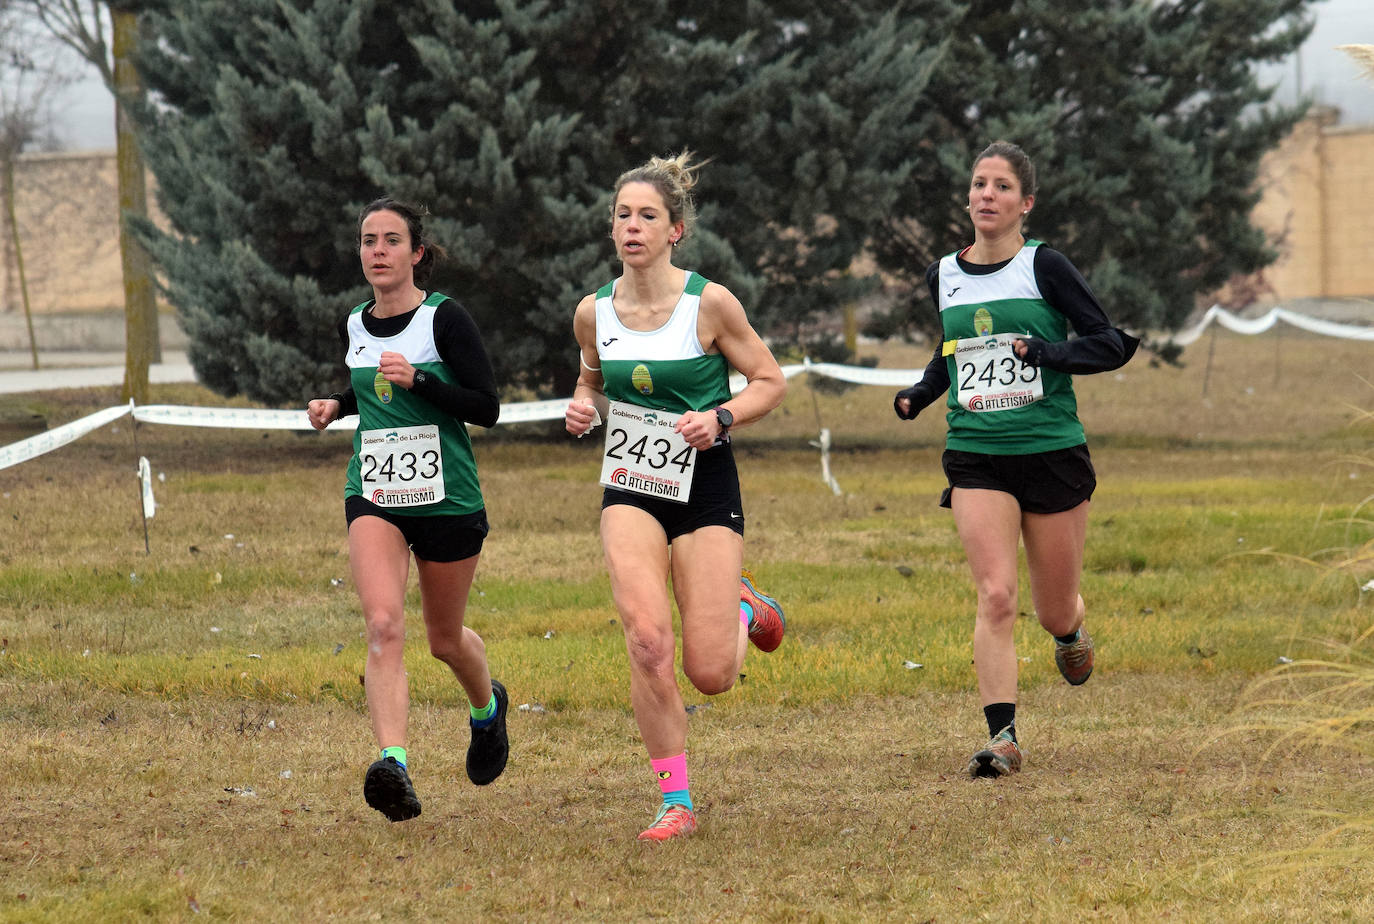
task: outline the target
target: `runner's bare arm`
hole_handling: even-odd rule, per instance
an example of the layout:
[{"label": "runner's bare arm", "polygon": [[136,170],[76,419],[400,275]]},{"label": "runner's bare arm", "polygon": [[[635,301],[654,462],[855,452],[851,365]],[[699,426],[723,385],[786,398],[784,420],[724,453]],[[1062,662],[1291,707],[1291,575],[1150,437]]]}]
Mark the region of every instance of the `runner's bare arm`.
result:
[{"label": "runner's bare arm", "polygon": [[565,428],[571,435],[584,436],[599,418],[604,420],[608,412],[608,402],[604,394],[603,380],[595,338],[595,294],[589,294],[579,302],[574,317],[574,331],[579,351],[579,374],[572,398],[565,412]]}]

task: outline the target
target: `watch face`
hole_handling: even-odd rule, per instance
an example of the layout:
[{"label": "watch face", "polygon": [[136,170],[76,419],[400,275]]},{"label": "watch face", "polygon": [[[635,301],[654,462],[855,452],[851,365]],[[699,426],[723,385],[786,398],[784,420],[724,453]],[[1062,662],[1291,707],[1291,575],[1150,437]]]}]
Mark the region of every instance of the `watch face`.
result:
[{"label": "watch face", "polygon": [[728,429],[733,423],[733,416],[730,411],[722,407],[717,407],[715,412],[722,429]]}]

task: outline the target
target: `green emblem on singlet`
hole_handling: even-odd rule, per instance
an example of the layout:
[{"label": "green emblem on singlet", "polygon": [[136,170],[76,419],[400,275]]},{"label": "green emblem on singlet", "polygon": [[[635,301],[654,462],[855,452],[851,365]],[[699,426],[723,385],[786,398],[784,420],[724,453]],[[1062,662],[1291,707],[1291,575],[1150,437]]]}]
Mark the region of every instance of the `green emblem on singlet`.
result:
[{"label": "green emblem on singlet", "polygon": [[631,382],[634,388],[643,395],[649,395],[653,393],[654,388],[652,378],[646,365],[641,363],[635,366],[631,374]]},{"label": "green emblem on singlet", "polygon": [[380,401],[384,404],[388,404],[392,401],[393,393],[392,385],[380,371],[375,374],[373,385],[374,391]]},{"label": "green emblem on singlet", "polygon": [[985,336],[990,335],[993,331],[993,326],[992,317],[989,311],[985,308],[978,308],[973,317],[973,321],[975,332],[981,336]]}]

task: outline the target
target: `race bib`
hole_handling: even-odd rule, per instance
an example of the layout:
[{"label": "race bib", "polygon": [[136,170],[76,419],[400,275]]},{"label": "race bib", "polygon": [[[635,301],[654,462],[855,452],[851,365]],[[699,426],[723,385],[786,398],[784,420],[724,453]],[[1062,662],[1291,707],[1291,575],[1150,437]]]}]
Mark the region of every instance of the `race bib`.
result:
[{"label": "race bib", "polygon": [[958,340],[953,348],[957,378],[957,400],[959,405],[972,412],[984,412],[1011,409],[1032,403],[1043,398],[1043,382],[1039,368],[1024,363],[1013,351],[1014,341],[1025,336],[1007,333]]},{"label": "race bib", "polygon": [[606,437],[600,483],[612,488],[683,503],[688,502],[697,453],[673,428],[681,415],[650,409],[627,403],[612,401],[609,408]]},{"label": "race bib", "polygon": [[365,497],[378,506],[392,508],[411,507],[436,503],[444,499],[445,493],[438,427],[433,425],[367,430],[362,433],[359,453],[361,486]]}]

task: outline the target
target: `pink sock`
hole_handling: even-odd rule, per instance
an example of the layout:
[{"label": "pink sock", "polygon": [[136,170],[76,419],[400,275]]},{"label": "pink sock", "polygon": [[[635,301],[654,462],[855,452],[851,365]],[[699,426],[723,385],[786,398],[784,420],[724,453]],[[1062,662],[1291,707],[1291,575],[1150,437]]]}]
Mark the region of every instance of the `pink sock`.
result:
[{"label": "pink sock", "polygon": [[740,619],[742,623],[747,628],[750,622],[752,615],[752,609],[742,602],[741,601],[740,612]]},{"label": "pink sock", "polygon": [[681,791],[689,790],[685,752],[672,757],[660,759],[651,759],[651,765],[654,771],[662,792],[666,794]]}]

